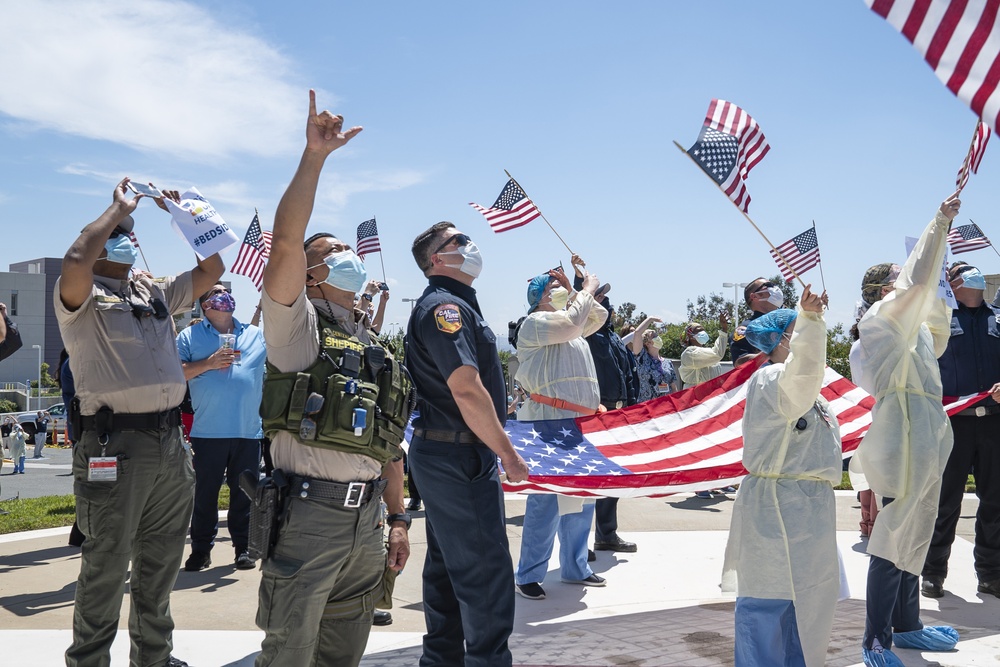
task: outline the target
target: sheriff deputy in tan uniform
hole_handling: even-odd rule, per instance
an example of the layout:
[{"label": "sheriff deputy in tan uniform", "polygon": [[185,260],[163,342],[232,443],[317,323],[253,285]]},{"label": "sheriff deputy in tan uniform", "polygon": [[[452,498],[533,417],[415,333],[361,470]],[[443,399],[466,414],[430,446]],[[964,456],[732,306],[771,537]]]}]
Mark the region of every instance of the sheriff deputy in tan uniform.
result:
[{"label": "sheriff deputy in tan uniform", "polygon": [[188,664],[171,656],[173,622],[169,612],[169,596],[178,573],[193,502],[194,477],[190,452],[182,441],[178,406],[185,395],[185,380],[178,355],[172,315],[191,309],[194,295],[204,293],[221,277],[225,266],[217,254],[202,261],[190,272],[155,280],[144,274],[129,277],[137,252],[129,237],[134,224],[131,214],[141,196],[129,199],[126,193],[127,178],[115,187],[113,203],[98,219],[86,226],[63,258],[62,274],[55,286],[54,306],[63,339],[73,360],[81,429],[73,460],[74,489],[79,527],[85,535],[74,609],[73,641],[65,656],[69,667],[109,666],[111,646],[117,631],[126,575],[131,561],[130,665],[180,667]]},{"label": "sheriff deputy in tan uniform", "polygon": [[[262,408],[265,432],[272,438],[271,453],[274,465],[291,479],[274,553],[263,562],[257,624],[266,633],[256,666],[358,665],[370,634],[375,602],[385,568],[401,571],[410,553],[407,534],[410,519],[403,508],[402,461],[360,453],[333,449],[297,423],[304,413],[300,404],[293,429],[272,431],[269,426],[289,405],[288,395],[273,394],[270,383],[326,363],[339,370],[350,365],[338,354],[362,350],[367,357],[371,341],[361,314],[354,311],[354,296],[364,288],[367,278],[363,265],[351,248],[329,234],[317,234],[304,242],[319,177],[327,156],[362,131],[359,126],[344,132],[342,118],[325,111],[317,115],[314,92],[310,91],[307,144],[297,171],[276,210],[270,255],[263,279],[262,305],[267,334],[268,369]],[[382,541],[380,495],[388,506],[388,556]],[[307,402],[304,417],[313,416],[320,432],[333,421],[326,413],[311,413]],[[335,392],[310,385],[330,402]],[[332,428],[331,438],[352,430]],[[375,410],[368,410],[368,419],[376,419]]]}]

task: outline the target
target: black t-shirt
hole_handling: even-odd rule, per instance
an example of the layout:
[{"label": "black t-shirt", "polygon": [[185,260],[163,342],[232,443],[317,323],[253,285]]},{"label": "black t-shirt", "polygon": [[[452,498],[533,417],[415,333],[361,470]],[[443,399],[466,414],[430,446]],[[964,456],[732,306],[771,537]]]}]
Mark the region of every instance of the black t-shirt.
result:
[{"label": "black t-shirt", "polygon": [[405,339],[407,367],[413,378],[417,390],[419,416],[413,425],[429,429],[469,431],[447,384],[448,377],[461,366],[473,366],[478,370],[481,381],[492,399],[499,422],[504,425],[506,418],[506,387],[496,345],[496,337],[482,316],[474,289],[450,278],[432,275],[428,286],[414,308],[410,318]]},{"label": "black t-shirt", "polygon": [[35,424],[36,432],[47,432],[47,425],[49,421],[49,417],[43,417],[41,418],[36,418],[34,422]]}]

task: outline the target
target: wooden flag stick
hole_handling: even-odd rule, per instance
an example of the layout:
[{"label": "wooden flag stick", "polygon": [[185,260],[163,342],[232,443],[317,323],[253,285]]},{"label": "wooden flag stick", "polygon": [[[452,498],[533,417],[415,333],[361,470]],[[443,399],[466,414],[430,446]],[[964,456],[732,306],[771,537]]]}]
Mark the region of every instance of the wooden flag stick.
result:
[{"label": "wooden flag stick", "polygon": [[[820,259],[818,263],[820,270],[822,287],[824,292],[826,291],[825,284],[825,278],[823,274],[822,264],[822,260],[820,256]],[[814,235],[816,229],[815,220],[813,220],[812,223],[814,231]],[[818,248],[818,235],[817,237],[817,250]]]},{"label": "wooden flag stick", "polygon": [[[726,197],[760,235],[779,258],[794,278],[798,280],[801,286],[805,289],[806,285],[802,279],[789,264],[783,254],[772,244],[768,238],[746,213],[730,198],[726,194]],[[695,164],[699,172],[703,173],[724,195],[725,193],[719,186],[701,167],[697,162],[677,141],[673,141],[674,145]]]},{"label": "wooden flag stick", "polygon": [[[970,217],[970,222],[973,224],[983,237],[988,239],[985,234]],[[989,242],[990,247],[994,250],[994,252],[1000,256],[1000,252],[993,246],[992,242]]]},{"label": "wooden flag stick", "polygon": [[504,169],[505,173],[521,190],[525,195],[525,197],[529,199],[538,211],[540,216],[546,223],[571,255],[574,254],[568,245],[542,213],[527,194],[523,187],[516,181],[506,169]]},{"label": "wooden flag stick", "polygon": [[[380,242],[380,248],[379,253],[380,257],[380,261],[383,274],[383,283],[387,285],[387,281],[382,250],[381,249],[381,240]],[[376,219],[374,213],[372,220]],[[377,221],[376,223],[376,231],[377,229]]]}]

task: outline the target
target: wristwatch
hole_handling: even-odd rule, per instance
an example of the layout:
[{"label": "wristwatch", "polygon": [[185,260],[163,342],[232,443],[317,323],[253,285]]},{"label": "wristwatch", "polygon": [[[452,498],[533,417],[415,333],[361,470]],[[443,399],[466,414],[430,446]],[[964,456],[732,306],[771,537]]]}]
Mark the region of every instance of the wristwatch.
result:
[{"label": "wristwatch", "polygon": [[410,527],[412,522],[412,518],[410,514],[403,512],[405,513],[389,514],[386,520],[388,524],[392,524],[393,522],[400,521],[404,522],[407,531]]}]

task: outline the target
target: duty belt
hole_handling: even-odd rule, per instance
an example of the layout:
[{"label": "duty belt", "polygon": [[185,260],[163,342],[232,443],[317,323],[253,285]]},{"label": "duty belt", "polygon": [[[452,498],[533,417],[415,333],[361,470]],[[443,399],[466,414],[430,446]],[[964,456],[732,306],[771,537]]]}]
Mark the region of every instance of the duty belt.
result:
[{"label": "duty belt", "polygon": [[484,444],[480,438],[470,431],[454,431],[427,429],[418,427],[413,430],[414,435],[427,440],[442,442],[450,442],[458,444]]},{"label": "duty belt", "polygon": [[954,416],[968,416],[981,417],[1000,414],[1000,405],[981,405],[979,406],[969,407],[955,414]]},{"label": "duty belt", "polygon": [[[125,430],[165,430],[176,427],[181,424],[179,407],[156,413],[113,413],[111,420],[111,430],[115,432]],[[97,430],[97,415],[82,415],[81,420],[81,427],[83,431],[90,431]]]},{"label": "duty belt", "polygon": [[320,480],[297,476],[292,476],[290,480],[289,497],[308,498],[332,501],[345,507],[352,508],[359,508],[371,501],[380,497],[387,484],[387,480],[380,479],[366,482],[355,482],[343,483]]}]

